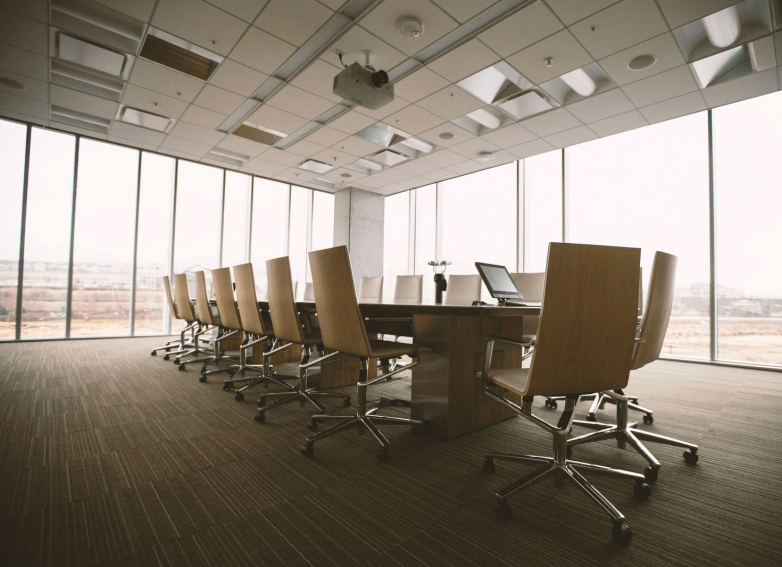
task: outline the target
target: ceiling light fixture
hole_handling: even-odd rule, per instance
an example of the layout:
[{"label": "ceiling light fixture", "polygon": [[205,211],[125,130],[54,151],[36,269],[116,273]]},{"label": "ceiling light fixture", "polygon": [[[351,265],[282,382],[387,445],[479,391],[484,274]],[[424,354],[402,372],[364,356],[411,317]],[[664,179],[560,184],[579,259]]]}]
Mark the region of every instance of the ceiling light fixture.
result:
[{"label": "ceiling light fixture", "polygon": [[596,83],[591,78],[583,69],[577,69],[559,77],[571,88],[571,89],[583,97],[587,97],[594,93],[597,87]]},{"label": "ceiling light fixture", "polygon": [[646,54],[635,57],[631,60],[628,65],[628,69],[635,71],[647,69],[656,63],[656,57],[650,54]]},{"label": "ceiling light fixture", "polygon": [[438,135],[439,140],[440,139],[445,140],[451,140],[455,137],[453,133],[449,132],[443,132]]},{"label": "ceiling light fixture", "polygon": [[478,109],[466,115],[468,117],[489,129],[495,129],[501,125],[501,120],[484,109]]},{"label": "ceiling light fixture", "polygon": [[740,22],[738,12],[735,5],[715,13],[709,15],[703,18],[702,21],[709,40],[716,47],[723,48],[732,45],[739,38],[740,32]]}]

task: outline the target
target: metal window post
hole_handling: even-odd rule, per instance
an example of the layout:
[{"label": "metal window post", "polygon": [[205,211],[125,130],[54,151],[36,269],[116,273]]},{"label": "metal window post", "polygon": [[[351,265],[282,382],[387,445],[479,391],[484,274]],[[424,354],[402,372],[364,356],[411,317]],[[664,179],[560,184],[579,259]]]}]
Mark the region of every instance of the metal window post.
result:
[{"label": "metal window post", "polygon": [[19,341],[21,337],[22,315],[22,304],[24,273],[24,263],[26,224],[26,217],[29,175],[32,127],[28,124],[27,127],[25,157],[22,200],[20,230],[19,252],[18,261],[18,275],[16,305],[15,318],[15,339]]},{"label": "metal window post", "polygon": [[223,246],[224,240],[225,218],[225,201],[226,189],[225,191],[227,170],[223,169],[222,195],[221,206],[221,222],[219,243],[218,262],[218,267],[223,267]]},{"label": "metal window post", "polygon": [[81,136],[75,136],[74,163],[71,220],[71,227],[69,249],[69,263],[67,281],[65,339],[70,337],[72,314],[72,302],[74,259],[75,226],[76,216],[76,205],[78,177],[79,156]]},{"label": "metal window post", "polygon": [[250,194],[250,198],[248,216],[247,246],[246,249],[246,262],[251,262],[252,246],[253,220],[253,215],[255,183],[256,176],[251,176]]},{"label": "metal window post", "polygon": [[524,221],[524,209],[525,209],[523,176],[524,166],[524,160],[517,160],[516,177],[516,197],[517,201],[516,216],[516,244],[517,248],[516,269],[517,272],[524,272],[524,266],[525,238]]},{"label": "metal window post", "polygon": [[132,272],[130,311],[130,336],[134,336],[135,332],[135,312],[137,285],[137,268],[139,227],[140,203],[141,171],[141,153],[139,150],[138,155],[137,182],[137,190],[135,216],[135,227]]},{"label": "metal window post", "polygon": [[409,215],[408,238],[408,269],[407,274],[415,274],[416,248],[416,228],[417,210],[416,205],[417,189],[408,190],[408,211]]},{"label": "metal window post", "polygon": [[[172,216],[171,229],[169,243],[169,255],[168,253],[169,262],[168,269],[169,281],[173,282],[174,265],[175,257],[175,239],[176,217],[178,189],[178,171],[179,161],[177,158],[175,161],[173,194],[172,203]],[[168,304],[166,303],[164,310],[164,330],[165,334],[171,334],[171,313],[168,313]]]},{"label": "metal window post", "polygon": [[714,167],[713,120],[713,112],[710,108],[707,115],[708,119],[709,192],[709,243],[710,265],[710,299],[709,303],[710,323],[710,360],[715,362],[718,358],[718,302],[716,228],[716,201]]}]

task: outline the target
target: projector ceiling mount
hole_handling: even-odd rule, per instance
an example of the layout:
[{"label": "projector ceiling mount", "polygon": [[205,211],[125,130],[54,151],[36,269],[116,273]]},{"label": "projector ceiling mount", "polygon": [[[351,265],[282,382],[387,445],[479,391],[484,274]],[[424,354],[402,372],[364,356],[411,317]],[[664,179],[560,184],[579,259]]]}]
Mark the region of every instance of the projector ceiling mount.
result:
[{"label": "projector ceiling mount", "polygon": [[388,74],[383,70],[377,70],[370,64],[371,51],[364,50],[365,62],[363,66],[357,62],[347,66],[343,60],[343,53],[336,51],[338,57],[344,68],[334,79],[333,88],[334,94],[361,106],[373,110],[381,107],[394,100],[393,85],[389,83]]}]

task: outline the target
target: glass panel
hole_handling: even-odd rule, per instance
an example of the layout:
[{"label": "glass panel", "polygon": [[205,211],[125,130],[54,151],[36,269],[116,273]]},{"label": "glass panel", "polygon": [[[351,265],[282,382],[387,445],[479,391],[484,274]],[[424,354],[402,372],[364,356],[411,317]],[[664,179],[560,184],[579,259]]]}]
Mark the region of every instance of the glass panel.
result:
[{"label": "glass panel", "polygon": [[3,188],[0,192],[0,208],[3,212],[3,221],[0,225],[0,339],[15,339],[19,252],[26,144],[27,126],[0,119],[0,140],[2,140],[2,150],[0,154],[0,175],[3,181]]},{"label": "glass panel", "polygon": [[[448,267],[447,274],[476,274],[475,261],[504,265],[511,272],[516,272],[517,247],[516,162],[467,175],[440,183],[443,206],[443,258],[453,263]],[[484,285],[481,298],[491,298]],[[476,195],[480,195],[480,204],[476,203]]]},{"label": "glass panel", "polygon": [[226,171],[226,178],[223,231],[223,244],[222,265],[230,267],[246,263],[247,259],[247,249],[249,238],[250,201],[252,176],[230,171]]},{"label": "glass panel", "polygon": [[65,336],[65,326],[73,196],[73,185],[75,137],[34,127],[32,133],[28,185],[23,298],[21,338],[60,337]]},{"label": "glass panel", "polygon": [[415,192],[405,191],[385,198],[384,205],[384,281],[384,301],[391,301],[394,295],[395,277],[399,275],[407,275],[409,271],[408,257],[409,253],[409,232],[410,198]]},{"label": "glass panel", "polygon": [[782,365],[782,226],[779,221],[782,199],[778,174],[779,150],[782,145],[782,92],[769,95],[718,108],[713,111],[713,128],[715,163],[716,221],[718,304],[718,358],[723,360]]},{"label": "glass panel", "polygon": [[174,185],[176,159],[147,152],[143,152],[141,156],[142,163],[141,172],[138,235],[135,322],[134,334],[139,335],[164,333],[166,319],[169,315],[167,303],[162,285],[162,276],[168,274],[170,260]]},{"label": "glass panel", "polygon": [[562,241],[562,152],[558,150],[524,159],[524,185],[525,207],[524,272],[545,272],[548,250],[548,243]]},{"label": "glass panel", "polygon": [[416,204],[416,213],[415,274],[423,274],[423,301],[434,301],[435,293],[432,267],[428,265],[429,261],[435,260],[436,248],[436,184],[414,189]]},{"label": "glass panel", "polygon": [[638,247],[642,249],[642,263],[645,293],[655,252],[659,250],[678,256],[674,305],[662,353],[679,357],[710,358],[709,314],[709,185],[707,113],[700,113],[567,148],[569,240],[573,242]]},{"label": "glass panel", "polygon": [[179,160],[177,179],[174,264],[174,273],[187,273],[191,298],[194,297],[193,273],[204,270],[208,288],[211,290],[211,269],[219,267],[220,236],[222,208],[223,170],[182,160]]},{"label": "glass panel", "polygon": [[266,261],[287,255],[288,212],[290,193],[290,185],[255,177],[254,182],[252,225],[251,256],[257,293],[259,299],[267,297]]},{"label": "glass panel", "polygon": [[295,286],[299,285],[303,288],[306,275],[307,261],[308,204],[311,194],[311,190],[296,186],[291,186],[290,224],[289,231],[289,251],[292,280]]},{"label": "glass panel", "polygon": [[[313,191],[313,198],[312,235],[311,250],[317,250],[333,247],[334,225],[334,217],[335,199],[334,195],[320,191]],[[308,256],[307,258],[307,282],[312,280]],[[298,289],[298,297],[303,297],[304,289],[303,282]]]},{"label": "glass panel", "polygon": [[139,151],[82,138],[80,142],[77,180],[71,330],[72,337],[130,334],[130,316]]}]

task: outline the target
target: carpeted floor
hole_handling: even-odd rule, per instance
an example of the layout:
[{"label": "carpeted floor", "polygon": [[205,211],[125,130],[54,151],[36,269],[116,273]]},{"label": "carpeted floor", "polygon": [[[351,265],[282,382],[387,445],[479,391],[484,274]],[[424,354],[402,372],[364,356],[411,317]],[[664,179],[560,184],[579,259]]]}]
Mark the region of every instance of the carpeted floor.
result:
[{"label": "carpeted floor", "polygon": [[[392,460],[386,465],[375,460],[375,444],[350,432],[319,442],[312,460],[299,453],[310,409],[293,405],[268,413],[265,424],[254,423],[255,395],[240,404],[222,389],[222,376],[199,384],[195,367],[184,372],[148,352],[161,338],[0,344],[0,566],[154,565],[579,565],[780,565],[782,561],[782,454],[778,440],[782,427],[782,374],[660,361],[632,376],[629,390],[655,411],[655,422],[641,427],[699,443],[701,460],[693,467],[683,461],[680,448],[651,446],[664,465],[650,499],[639,502],[626,482],[592,476],[593,483],[626,514],[635,536],[626,548],[611,542],[609,518],[570,484],[559,490],[549,480],[511,499],[516,516],[506,523],[495,519],[493,492],[531,470],[499,461],[494,475],[481,470],[485,451],[549,453],[550,437],[527,421],[516,418],[448,442],[410,435],[408,428],[385,428],[392,445]],[[630,450],[622,452],[610,442],[577,447],[578,459],[642,471],[646,461]],[[409,395],[409,381],[402,379],[369,390],[371,397]],[[534,403],[540,416],[556,418],[540,399]],[[329,408],[345,413],[336,401]]]}]

